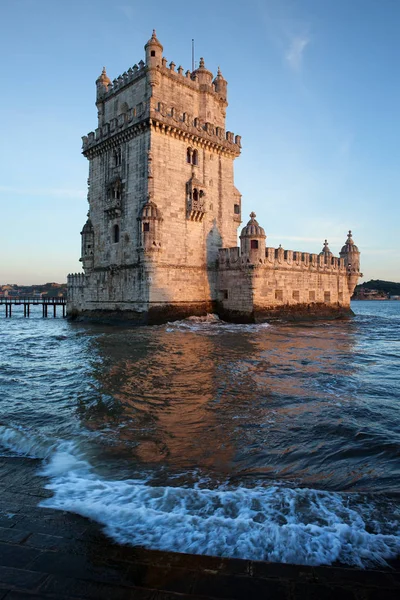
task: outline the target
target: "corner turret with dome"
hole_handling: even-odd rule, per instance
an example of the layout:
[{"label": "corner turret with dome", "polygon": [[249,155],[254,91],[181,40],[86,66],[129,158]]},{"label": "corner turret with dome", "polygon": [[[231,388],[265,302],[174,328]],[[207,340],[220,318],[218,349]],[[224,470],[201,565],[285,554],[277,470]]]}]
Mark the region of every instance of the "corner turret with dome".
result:
[{"label": "corner turret with dome", "polygon": [[251,262],[257,262],[265,257],[265,241],[266,237],[264,229],[259,224],[256,219],[256,214],[252,211],[250,214],[250,219],[245,227],[242,229],[240,237],[240,247],[242,256],[246,257]]},{"label": "corner turret with dome", "polygon": [[89,161],[88,193],[89,217],[82,230],[81,259],[83,274],[68,276],[68,315],[119,317],[150,323],[215,312],[227,319],[246,321],[268,320],[277,316],[336,316],[350,313],[350,297],[359,276],[359,253],[350,235],[339,258],[333,255],[326,241],[321,254],[266,247],[266,234],[253,212],[240,234],[240,247],[237,246],[237,231],[241,221],[241,195],[234,183],[234,162],[241,153],[241,136],[226,130],[227,84],[219,66],[215,78],[202,57],[193,73],[163,56],[164,48],[154,31],[144,46],[145,56],[111,81],[104,67],[96,82],[97,127],[82,138],[84,155]]}]

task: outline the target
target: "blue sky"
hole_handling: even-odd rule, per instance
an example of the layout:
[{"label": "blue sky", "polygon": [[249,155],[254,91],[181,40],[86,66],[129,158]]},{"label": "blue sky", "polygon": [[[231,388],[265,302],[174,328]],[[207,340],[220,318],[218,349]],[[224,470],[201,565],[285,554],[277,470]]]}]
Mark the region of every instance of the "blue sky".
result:
[{"label": "blue sky", "polygon": [[215,73],[219,64],[228,84],[227,128],[242,136],[242,156],[236,161],[235,183],[243,195],[243,221],[253,209],[267,234],[267,245],[319,253],[326,237],[333,252],[337,255],[350,227],[360,249],[364,279],[376,278],[400,281],[399,207],[400,185],[399,153],[400,64],[400,2],[396,0],[204,0],[200,2],[175,1],[95,0],[1,0],[0,11],[1,96],[0,186],[2,258],[0,264],[0,282],[33,283],[66,280],[66,273],[80,271],[80,231],[87,213],[86,186],[88,164],[81,154],[81,136],[96,128],[95,81],[105,64],[111,80],[144,57],[143,47],[155,27],[166,57],[186,69],[191,67],[191,38],[195,38],[197,59],[204,55],[206,66]]}]

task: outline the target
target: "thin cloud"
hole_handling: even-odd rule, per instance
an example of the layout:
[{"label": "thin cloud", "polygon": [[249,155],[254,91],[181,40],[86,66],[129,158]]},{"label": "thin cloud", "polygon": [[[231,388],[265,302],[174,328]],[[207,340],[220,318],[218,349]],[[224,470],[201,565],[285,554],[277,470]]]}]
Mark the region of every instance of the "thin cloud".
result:
[{"label": "thin cloud", "polygon": [[298,72],[300,71],[302,66],[305,49],[309,45],[310,41],[309,37],[303,36],[295,36],[291,41],[290,46],[285,56],[287,62],[289,66],[293,71]]},{"label": "thin cloud", "polygon": [[0,186],[0,193],[17,195],[34,196],[54,197],[74,199],[75,198],[85,198],[86,194],[85,190],[77,190],[61,188],[21,188],[10,186]]}]

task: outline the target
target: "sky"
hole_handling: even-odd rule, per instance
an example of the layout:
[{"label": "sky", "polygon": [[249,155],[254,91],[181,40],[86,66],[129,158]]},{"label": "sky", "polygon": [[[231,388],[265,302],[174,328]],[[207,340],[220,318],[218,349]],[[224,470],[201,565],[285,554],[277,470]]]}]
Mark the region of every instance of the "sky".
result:
[{"label": "sky", "polygon": [[400,281],[400,171],[399,167],[400,51],[400,0],[203,0],[199,2],[176,1],[100,0],[0,0],[0,71],[3,82],[0,97],[0,234],[1,238],[0,283],[34,284],[50,281],[65,282],[67,273],[80,271],[80,231],[86,219],[88,162],[81,154],[81,136],[96,128],[95,81],[105,64],[111,80],[144,58],[144,46],[154,27],[168,60],[191,69],[191,41],[194,37],[196,60],[203,55],[206,67],[215,73],[219,65],[228,83],[227,129],[242,135],[242,154],[235,162],[235,184],[242,194],[242,217],[245,224],[252,209],[267,233],[267,246],[318,253],[327,237],[331,251],[337,256],[350,228],[361,252],[362,278]]}]

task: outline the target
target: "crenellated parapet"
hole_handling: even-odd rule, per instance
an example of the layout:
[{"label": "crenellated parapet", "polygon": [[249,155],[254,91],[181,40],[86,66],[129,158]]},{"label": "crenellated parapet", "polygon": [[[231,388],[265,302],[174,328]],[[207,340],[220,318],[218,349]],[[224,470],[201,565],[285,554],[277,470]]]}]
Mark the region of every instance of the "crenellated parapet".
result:
[{"label": "crenellated parapet", "polygon": [[240,155],[241,147],[241,136],[233,133],[200,118],[181,111],[177,108],[173,106],[167,106],[162,102],[158,102],[156,106],[152,108],[150,116],[153,127],[163,132],[175,135],[203,144],[215,147],[228,152],[236,156]]},{"label": "crenellated parapet", "polygon": [[127,112],[112,119],[95,130],[82,137],[82,151],[84,155],[94,149],[102,149],[105,142],[109,142],[118,144],[122,141],[126,141],[135,135],[145,125],[144,122],[149,116],[150,112],[150,102],[140,102],[137,106],[130,108]]},{"label": "crenellated parapet", "polygon": [[253,268],[263,267],[272,269],[305,271],[314,272],[335,273],[340,272],[346,275],[347,269],[343,258],[331,256],[329,261],[325,261],[325,257],[317,254],[304,253],[299,251],[285,250],[280,246],[277,248],[267,247],[265,250],[265,256],[257,257],[256,261],[252,260],[247,254],[241,254],[239,247],[231,248],[223,248],[219,250],[218,264],[220,269],[233,269],[242,268],[246,266]]},{"label": "crenellated parapet", "polygon": [[150,109],[150,101],[139,103],[136,107],[130,108],[127,112],[112,119],[95,130],[82,137],[82,151],[84,155],[96,149],[102,149],[105,142],[118,144],[129,139],[142,127],[147,127],[149,123],[156,129],[167,134],[173,135],[208,146],[212,146],[222,151],[238,156],[241,150],[241,136],[235,134],[211,123],[178,110],[174,107],[166,107],[164,103],[158,103],[156,108]]},{"label": "crenellated parapet", "polygon": [[85,283],[85,277],[84,273],[75,273],[73,274],[68,274],[67,279],[67,284],[68,288],[84,287]]}]

